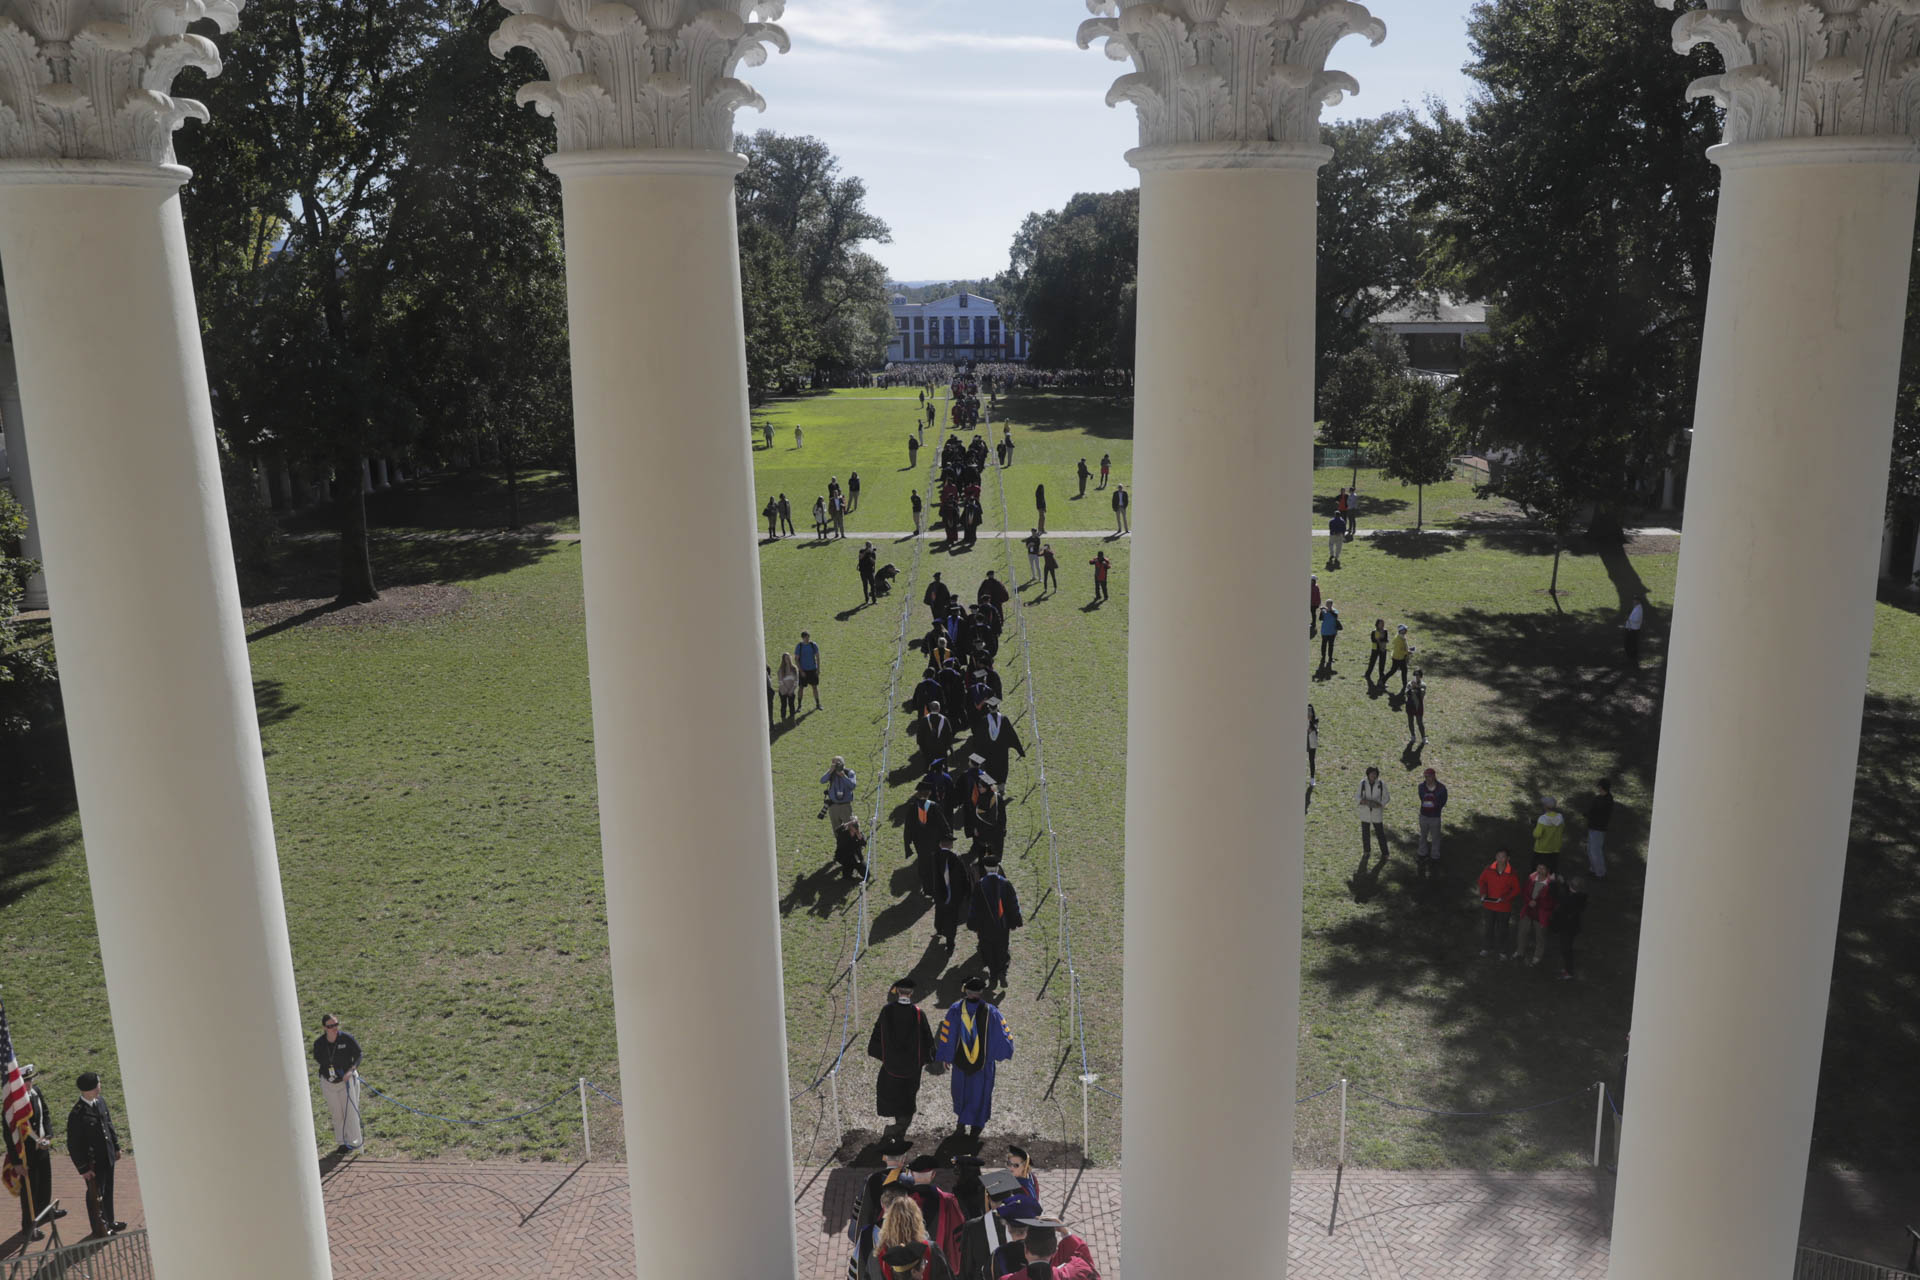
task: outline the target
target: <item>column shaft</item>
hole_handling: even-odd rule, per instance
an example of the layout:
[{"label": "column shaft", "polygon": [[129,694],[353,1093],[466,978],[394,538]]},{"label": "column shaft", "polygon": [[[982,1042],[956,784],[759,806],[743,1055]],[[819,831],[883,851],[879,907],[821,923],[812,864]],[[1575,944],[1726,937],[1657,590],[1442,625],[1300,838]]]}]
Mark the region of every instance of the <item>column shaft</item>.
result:
[{"label": "column shaft", "polygon": [[740,161],[722,152],[565,152],[548,161],[562,178],[590,669],[613,976],[636,1246],[644,1275],[790,1276],[796,1256],[769,744],[763,690],[765,655],[757,551],[751,535],[752,479],[733,179]]},{"label": "column shaft", "polygon": [[0,180],[0,238],[26,414],[34,429],[34,466],[71,750],[109,1002],[124,1075],[125,1102],[144,1169],[141,1189],[161,1280],[227,1276],[329,1277],[304,1049],[256,717],[177,190],[183,171],[136,165],[62,163]]},{"label": "column shaft", "polygon": [[1668,669],[1632,1029],[1631,1075],[1609,1275],[1617,1280],[1785,1278],[1792,1275],[1824,1030],[1874,613],[1875,579],[1920,166],[1905,140],[1833,138],[1715,148],[1723,172]]},{"label": "column shaft", "polygon": [[[1281,751],[1297,770],[1274,788],[1272,744],[1304,741],[1305,677],[1273,679],[1274,654],[1289,652],[1299,625],[1283,556],[1275,586],[1272,548],[1308,546],[1311,474],[1317,148],[1297,168],[1145,169],[1142,180],[1135,438],[1138,514],[1131,550],[1124,1057],[1125,1217],[1122,1246],[1129,1275],[1237,1275],[1249,1270],[1244,1236],[1195,1228],[1204,1221],[1284,1223],[1288,1214],[1297,1031],[1302,825],[1287,796],[1304,775],[1303,748]],[[1210,1045],[1204,1087],[1196,1087],[1191,1048]],[[1266,1250],[1257,1269],[1278,1276],[1285,1250]]]}]

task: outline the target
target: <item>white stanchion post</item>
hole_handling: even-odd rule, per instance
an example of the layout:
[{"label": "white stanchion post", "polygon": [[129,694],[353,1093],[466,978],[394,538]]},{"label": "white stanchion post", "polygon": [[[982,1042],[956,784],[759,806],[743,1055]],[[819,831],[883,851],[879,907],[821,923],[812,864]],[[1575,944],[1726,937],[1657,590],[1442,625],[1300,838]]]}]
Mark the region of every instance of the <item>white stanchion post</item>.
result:
[{"label": "white stanchion post", "polygon": [[583,1136],[585,1152],[585,1159],[590,1163],[592,1156],[590,1122],[587,1093],[587,1080],[581,1076],[578,1088],[583,1127]]},{"label": "white stanchion post", "polygon": [[1090,1143],[1090,1087],[1100,1078],[1097,1074],[1087,1073],[1078,1077],[1082,1086],[1083,1104],[1083,1161],[1090,1161],[1091,1154]]},{"label": "white stanchion post", "polygon": [[1347,1164],[1347,1080],[1346,1076],[1340,1076],[1340,1158],[1337,1162],[1343,1170]]},{"label": "white stanchion post", "polygon": [[1607,1097],[1604,1082],[1596,1082],[1597,1099],[1594,1141],[1593,1166],[1599,1167],[1601,1160]]}]

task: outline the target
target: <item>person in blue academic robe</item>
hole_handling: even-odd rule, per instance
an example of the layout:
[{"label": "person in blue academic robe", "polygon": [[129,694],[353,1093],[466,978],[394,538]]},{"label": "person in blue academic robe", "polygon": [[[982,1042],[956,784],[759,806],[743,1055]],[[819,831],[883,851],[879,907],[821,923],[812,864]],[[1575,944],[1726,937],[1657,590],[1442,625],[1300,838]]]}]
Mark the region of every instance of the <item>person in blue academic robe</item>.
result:
[{"label": "person in blue academic robe", "polygon": [[999,1009],[985,1000],[986,980],[974,975],[963,983],[963,997],[949,1008],[936,1037],[935,1060],[950,1066],[952,1095],[957,1123],[955,1131],[977,1139],[990,1117],[997,1062],[1011,1059],[1015,1044]]}]

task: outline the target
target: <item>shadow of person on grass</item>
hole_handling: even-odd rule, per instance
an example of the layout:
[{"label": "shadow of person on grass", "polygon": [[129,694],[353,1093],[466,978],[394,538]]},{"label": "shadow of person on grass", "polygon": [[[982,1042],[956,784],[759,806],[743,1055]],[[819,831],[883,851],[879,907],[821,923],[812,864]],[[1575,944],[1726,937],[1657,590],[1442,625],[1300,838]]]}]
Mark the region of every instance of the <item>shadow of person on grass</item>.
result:
[{"label": "shadow of person on grass", "polygon": [[904,872],[907,882],[915,891],[886,908],[873,919],[867,943],[868,947],[876,947],[905,932],[931,911],[932,903],[917,891],[917,877],[910,865],[893,874],[892,880],[898,886]]},{"label": "shadow of person on grass", "polygon": [[845,877],[838,863],[830,861],[813,871],[796,877],[788,892],[780,901],[780,915],[787,916],[797,907],[807,907],[812,915],[823,919],[828,918],[857,889],[859,882]]}]

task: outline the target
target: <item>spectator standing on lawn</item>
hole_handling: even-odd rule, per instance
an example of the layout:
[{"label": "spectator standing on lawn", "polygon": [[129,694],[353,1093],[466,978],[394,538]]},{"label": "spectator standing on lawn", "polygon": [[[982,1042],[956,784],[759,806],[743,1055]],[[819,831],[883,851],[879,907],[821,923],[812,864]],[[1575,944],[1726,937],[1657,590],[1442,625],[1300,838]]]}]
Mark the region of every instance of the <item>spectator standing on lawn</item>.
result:
[{"label": "spectator standing on lawn", "polygon": [[1116,520],[1116,535],[1123,531],[1121,510],[1122,504],[1122,495],[1120,486],[1116,486],[1110,497],[1110,506]]},{"label": "spectator standing on lawn", "polygon": [[914,533],[918,535],[924,533],[923,515],[924,503],[916,488],[910,494],[910,503]]},{"label": "spectator standing on lawn", "polygon": [[857,790],[857,774],[846,765],[843,757],[835,756],[831,759],[829,772],[819,780],[826,788],[824,799],[825,813],[836,831],[853,818],[852,802]]},{"label": "spectator standing on lawn", "polygon": [[799,712],[800,696],[800,680],[799,671],[793,653],[783,652],[777,682],[780,710],[780,718],[784,721],[789,721]]},{"label": "spectator standing on lawn", "polygon": [[877,550],[870,541],[864,544],[857,557],[857,569],[862,584],[863,602],[877,602],[873,585],[874,575],[877,569]]},{"label": "spectator standing on lawn", "polygon": [[1127,487],[1123,484],[1116,486],[1116,490],[1121,531],[1130,533],[1131,495]]},{"label": "spectator standing on lawn", "polygon": [[1102,490],[1107,489],[1111,462],[1109,454],[1103,454],[1099,466],[1099,478],[1097,489]]},{"label": "spectator standing on lawn", "polygon": [[847,488],[848,500],[847,509],[850,513],[858,509],[861,487],[861,481],[857,470],[850,472]]},{"label": "spectator standing on lawn", "polygon": [[1425,744],[1427,737],[1424,725],[1425,698],[1427,690],[1421,669],[1414,669],[1413,678],[1403,694],[1403,705],[1408,721],[1410,746],[1417,740],[1420,744]]},{"label": "spectator standing on lawn", "polygon": [[312,1053],[318,1069],[323,1097],[328,1107],[340,1154],[360,1148],[362,1144],[361,1117],[361,1084],[357,1069],[362,1059],[362,1051],[355,1037],[341,1029],[339,1018],[329,1013],[322,1016],[322,1032],[312,1045]]},{"label": "spectator standing on lawn", "polygon": [[1386,860],[1388,849],[1384,828],[1384,810],[1389,798],[1388,788],[1377,767],[1369,766],[1358,789],[1357,804],[1363,843],[1363,860],[1371,853],[1370,842],[1377,838],[1382,860]]},{"label": "spectator standing on lawn", "polygon": [[1003,439],[1002,443],[1003,451],[1003,467],[1010,466],[1014,455],[1015,443],[1011,434],[1010,426],[1003,426]]},{"label": "spectator standing on lawn", "polygon": [[1496,850],[1493,861],[1479,876],[1477,885],[1484,916],[1483,945],[1478,953],[1483,957],[1493,954],[1506,959],[1510,919],[1521,890],[1521,879],[1512,867],[1507,849]]},{"label": "spectator standing on lawn", "polygon": [[1317,574],[1310,574],[1310,595],[1309,638],[1313,637],[1316,631],[1319,611],[1322,600],[1322,592],[1318,583]]},{"label": "spectator standing on lawn", "polygon": [[796,530],[792,517],[792,509],[790,499],[783,493],[779,493],[778,498],[782,532],[786,535],[794,535]]},{"label": "spectator standing on lawn", "polygon": [[1329,600],[1324,604],[1320,613],[1319,622],[1321,645],[1320,669],[1329,672],[1333,671],[1335,640],[1343,625],[1339,618],[1335,605]]},{"label": "spectator standing on lawn", "polygon": [[1605,839],[1610,826],[1614,805],[1610,779],[1602,778],[1597,784],[1598,791],[1585,813],[1589,870],[1595,879],[1604,879],[1606,875],[1606,864],[1604,852]]},{"label": "spectator standing on lawn", "polygon": [[1058,589],[1057,575],[1059,564],[1050,544],[1044,544],[1041,551],[1043,574],[1043,594],[1049,594]]},{"label": "spectator standing on lawn", "polygon": [[1635,598],[1623,622],[1623,641],[1625,658],[1628,666],[1637,668],[1639,661],[1639,645],[1641,633],[1644,627],[1646,607],[1646,598],[1642,595]]},{"label": "spectator standing on lawn", "polygon": [[1523,959],[1531,941],[1534,955],[1526,963],[1537,967],[1545,952],[1548,930],[1553,918],[1555,905],[1553,883],[1556,878],[1549,865],[1541,864],[1535,868],[1522,892],[1516,941],[1513,958]]},{"label": "spectator standing on lawn", "polygon": [[778,524],[779,508],[777,499],[770,497],[762,513],[767,520],[769,541],[778,539]]},{"label": "spectator standing on lawn", "polygon": [[1096,551],[1096,556],[1089,563],[1094,569],[1094,601],[1098,602],[1109,598],[1108,585],[1110,562],[1103,551]]},{"label": "spectator standing on lawn", "polygon": [[1368,636],[1369,656],[1364,678],[1370,690],[1374,683],[1373,676],[1377,666],[1380,676],[1380,685],[1384,687],[1388,669],[1388,648],[1391,637],[1383,618],[1378,618]]},{"label": "spectator standing on lawn", "polygon": [[1040,531],[1035,527],[1024,541],[1029,560],[1030,582],[1039,581],[1042,577],[1041,549],[1042,543]]},{"label": "spectator standing on lawn", "polygon": [[1078,462],[1076,471],[1078,483],[1078,497],[1084,498],[1091,472],[1086,459],[1082,457]]},{"label": "spectator standing on lawn", "polygon": [[[809,632],[803,631],[794,651],[794,656],[799,670],[799,683],[802,688],[812,687],[816,710],[821,709],[820,692],[821,657],[818,645],[811,641]],[[798,709],[799,695],[795,696],[795,705]]]},{"label": "spectator standing on lawn", "polygon": [[1347,504],[1344,512],[1347,524],[1346,540],[1352,540],[1358,530],[1358,490],[1356,485],[1347,489]]},{"label": "spectator standing on lawn", "polygon": [[907,446],[909,458],[909,470],[917,469],[917,457],[921,444],[917,434],[910,434],[907,438]]},{"label": "spectator standing on lawn", "polygon": [[1551,922],[1551,930],[1558,935],[1562,966],[1559,976],[1561,980],[1571,980],[1574,976],[1574,945],[1581,928],[1589,897],[1584,877],[1576,875],[1566,880],[1555,877],[1554,888],[1556,903]]},{"label": "spectator standing on lawn", "polygon": [[1402,678],[1402,695],[1407,690],[1410,656],[1415,650],[1408,642],[1408,627],[1404,624],[1399,624],[1390,646],[1391,668],[1382,676],[1381,685],[1383,687],[1392,674],[1397,672]]},{"label": "spectator standing on lawn", "polygon": [[1416,849],[1416,868],[1423,879],[1438,873],[1441,854],[1442,816],[1449,797],[1447,787],[1437,779],[1436,770],[1430,767],[1424,770],[1423,780],[1417,788],[1419,803],[1418,834]]},{"label": "spectator standing on lawn", "polygon": [[1317,772],[1316,761],[1320,738],[1318,717],[1313,704],[1309,703],[1307,710],[1308,717],[1306,742],[1309,765],[1309,788],[1317,786]]},{"label": "spectator standing on lawn", "polygon": [[1562,847],[1564,832],[1564,816],[1559,812],[1555,798],[1551,796],[1544,796],[1541,801],[1542,812],[1536,820],[1533,833],[1534,868],[1544,865],[1551,871],[1557,869],[1557,859]]},{"label": "spectator standing on lawn", "polygon": [[835,534],[839,538],[844,539],[846,535],[844,525],[847,506],[847,499],[844,493],[834,493],[830,500],[830,506],[831,518]]},{"label": "spectator standing on lawn", "polygon": [[812,507],[812,517],[817,541],[826,541],[830,526],[827,512],[826,501],[823,497],[817,496]]},{"label": "spectator standing on lawn", "polygon": [[803,429],[800,424],[796,424],[794,428],[795,450],[800,449],[803,445]]},{"label": "spectator standing on lawn", "polygon": [[1037,532],[1043,535],[1045,531],[1046,503],[1046,496],[1044,483],[1036,485],[1034,498],[1037,515]]},{"label": "spectator standing on lawn", "polygon": [[1337,512],[1329,522],[1329,543],[1327,567],[1338,568],[1341,564],[1341,557],[1347,526],[1345,518]]}]

